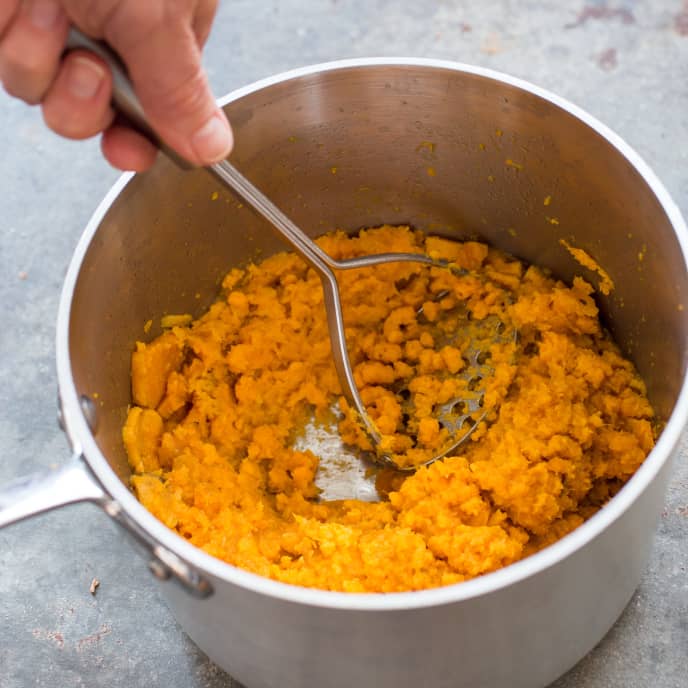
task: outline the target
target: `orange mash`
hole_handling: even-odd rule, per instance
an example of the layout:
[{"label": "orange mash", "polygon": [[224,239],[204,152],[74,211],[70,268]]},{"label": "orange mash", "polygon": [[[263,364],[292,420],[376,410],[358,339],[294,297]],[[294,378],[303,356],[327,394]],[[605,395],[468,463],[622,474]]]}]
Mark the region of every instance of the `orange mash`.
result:
[{"label": "orange mash", "polygon": [[[318,244],[335,258],[387,251],[423,252],[452,262],[454,271],[407,262],[339,273],[350,356],[361,395],[389,448],[413,465],[415,451],[433,451],[445,439],[432,414],[432,404],[457,392],[456,376],[463,366],[462,342],[442,343],[433,328],[461,304],[475,324],[493,316],[518,331],[518,340],[486,342],[492,373],[484,380],[486,416],[456,454],[402,477],[383,502],[319,501],[315,479],[319,458],[311,452],[293,450],[293,443],[311,417],[322,423],[333,422],[333,408],[339,408],[339,430],[345,442],[366,449],[369,442],[342,397],[332,359],[319,278],[295,255],[283,252],[225,276],[222,295],[199,320],[168,319],[170,328],[150,343],[138,342],[132,358],[133,402],[123,432],[137,497],[156,517],[199,548],[233,565],[287,583],[338,591],[381,592],[416,590],[460,582],[513,563],[564,536],[605,504],[636,470],[654,444],[653,415],[642,381],[601,326],[590,285],[577,277],[571,287],[482,243],[448,241],[402,227],[383,226],[351,237],[339,232],[320,237]],[[394,384],[407,379],[415,401],[414,440],[407,437]]]}]

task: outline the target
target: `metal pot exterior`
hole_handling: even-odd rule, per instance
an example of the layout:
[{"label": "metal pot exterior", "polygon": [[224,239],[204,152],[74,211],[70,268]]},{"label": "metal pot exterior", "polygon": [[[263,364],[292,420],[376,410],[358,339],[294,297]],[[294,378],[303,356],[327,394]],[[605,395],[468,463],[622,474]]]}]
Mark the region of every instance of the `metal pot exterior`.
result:
[{"label": "metal pot exterior", "polygon": [[[65,283],[58,325],[58,373],[67,432],[111,500],[109,512],[129,524],[153,552],[160,577],[188,570],[200,577],[213,596],[201,600],[165,583],[164,592],[183,628],[214,661],[250,688],[321,686],[543,687],[573,665],[602,638],[627,603],[639,581],[661,506],[672,455],[687,414],[685,382],[688,333],[685,224],[660,183],[624,142],[576,108],[523,83],[487,71],[434,61],[360,60],[305,69],[240,90],[226,99],[226,110],[236,130],[235,164],[312,236],[337,227],[348,231],[383,223],[406,223],[454,238],[479,237],[568,279],[582,271],[559,241],[563,239],[595,256],[615,281],[615,291],[598,302],[608,325],[647,381],[651,401],[667,424],[656,448],[634,478],[598,515],[559,543],[515,565],[468,583],[437,590],[390,595],[348,595],[299,589],[258,578],[210,558],[159,524],[127,490],[128,469],[119,435],[129,401],[129,362],[134,341],[143,336],[143,323],[164,313],[201,312],[213,300],[221,276],[231,267],[283,248],[264,223],[200,172],[183,173],[162,159],[149,174],[124,177],[98,210],[77,249]],[[80,398],[98,393],[93,433],[80,406]]]},{"label": "metal pot exterior", "polygon": [[467,599],[417,608],[369,611],[309,605],[267,596],[219,578],[210,578],[215,591],[211,599],[198,602],[177,586],[164,586],[164,595],[182,627],[212,660],[250,688],[303,688],[308,685],[323,688],[416,688],[421,685],[436,688],[543,688],[570,668],[599,642],[630,600],[644,568],[670,468],[668,461],[658,476],[626,513],[586,546],[544,570],[493,591]]}]

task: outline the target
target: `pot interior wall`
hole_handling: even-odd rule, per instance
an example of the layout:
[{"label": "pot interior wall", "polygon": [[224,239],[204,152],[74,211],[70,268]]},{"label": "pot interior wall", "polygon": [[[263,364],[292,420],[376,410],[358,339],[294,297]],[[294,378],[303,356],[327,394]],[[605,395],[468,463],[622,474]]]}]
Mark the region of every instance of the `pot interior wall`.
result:
[{"label": "pot interior wall", "polygon": [[[651,400],[662,418],[669,417],[685,373],[688,322],[683,300],[687,291],[685,261],[668,217],[640,174],[604,137],[549,101],[494,79],[454,70],[421,66],[375,66],[340,68],[279,82],[244,96],[225,106],[238,141],[231,160],[312,236],[337,228],[349,231],[385,223],[410,224],[427,231],[457,238],[479,237],[526,260],[547,267],[567,282],[578,273],[597,285],[599,277],[574,261],[560,240],[586,250],[609,274],[616,285],[609,297],[600,296],[599,304],[611,331],[646,379]],[[161,314],[202,312],[216,296],[222,275],[233,266],[283,249],[270,227],[202,170],[184,173],[162,158],[149,173],[135,177],[114,201],[94,235],[82,265],[73,299],[70,326],[70,354],[78,393],[97,395],[99,419],[96,440],[118,474],[125,480],[128,472],[121,441],[121,428],[130,399],[129,362],[135,340],[156,337]],[[154,327],[145,335],[144,323],[151,318]]]}]

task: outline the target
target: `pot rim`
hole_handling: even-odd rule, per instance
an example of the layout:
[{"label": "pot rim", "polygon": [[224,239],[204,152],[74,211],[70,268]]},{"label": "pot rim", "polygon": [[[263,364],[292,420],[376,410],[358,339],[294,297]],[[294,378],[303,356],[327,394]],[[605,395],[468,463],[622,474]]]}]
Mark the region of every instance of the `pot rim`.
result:
[{"label": "pot rim", "polygon": [[[166,527],[144,508],[113,471],[97,445],[81,409],[73,378],[69,350],[69,329],[72,298],[83,260],[104,216],[135,173],[124,173],[105,196],[91,217],[76,247],[65,278],[58,311],[56,338],[56,353],[59,390],[66,430],[76,453],[80,453],[107,492],[148,535],[201,572],[234,584],[254,593],[304,605],[360,611],[387,611],[429,607],[476,598],[507,587],[537,574],[569,557],[599,535],[626,511],[645,490],[672,454],[688,417],[688,378],[685,374],[679,395],[670,417],[655,446],[635,474],[610,502],[583,524],[561,539],[537,553],[499,570],[462,583],[420,591],[389,593],[344,593],[301,587],[268,579],[233,566],[207,554]],[[466,73],[514,86],[549,102],[580,120],[609,142],[638,172],[652,191],[669,219],[681,248],[684,262],[688,267],[688,230],[679,210],[666,189],[643,159],[619,136],[587,112],[563,98],[521,79],[491,69],[450,61],[427,58],[392,57],[346,59],[322,63],[286,71],[238,88],[217,101],[222,106],[267,87],[301,77],[340,70],[388,66],[422,67]]]}]

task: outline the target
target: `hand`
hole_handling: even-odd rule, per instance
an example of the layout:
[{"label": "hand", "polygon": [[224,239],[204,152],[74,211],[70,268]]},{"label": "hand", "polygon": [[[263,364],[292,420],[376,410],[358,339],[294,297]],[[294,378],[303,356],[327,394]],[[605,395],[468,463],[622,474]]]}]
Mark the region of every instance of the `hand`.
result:
[{"label": "hand", "polygon": [[0,78],[7,93],[31,104],[40,104],[46,124],[59,135],[74,139],[83,139],[102,133],[102,150],[109,163],[121,169],[144,171],[154,162],[157,150],[146,138],[119,123],[111,107],[111,75],[103,61],[88,52],[74,51],[62,57],[70,22],[92,37],[105,40],[122,59],[151,125],[162,139],[185,158],[198,165],[208,164],[225,158],[231,150],[233,142],[231,129],[223,113],[216,105],[201,63],[201,51],[209,33],[218,0],[0,0]]}]

